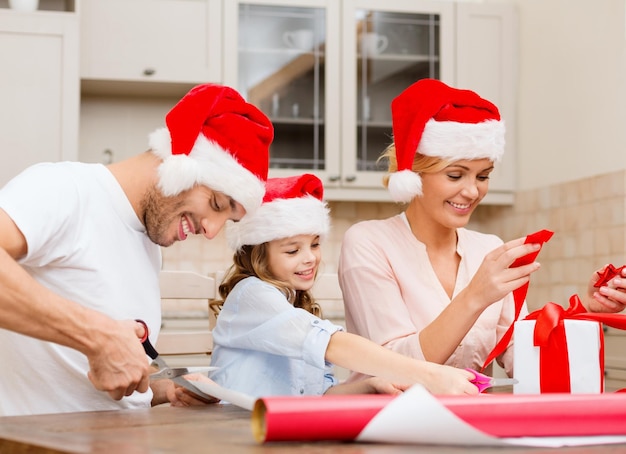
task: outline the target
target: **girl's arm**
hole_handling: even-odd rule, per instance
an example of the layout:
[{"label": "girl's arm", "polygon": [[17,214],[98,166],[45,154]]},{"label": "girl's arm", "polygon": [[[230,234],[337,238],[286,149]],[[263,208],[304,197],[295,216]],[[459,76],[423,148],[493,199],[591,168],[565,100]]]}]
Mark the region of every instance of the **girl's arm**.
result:
[{"label": "girl's arm", "polygon": [[325,359],[332,363],[345,368],[368,375],[379,377],[391,381],[398,388],[407,388],[416,383],[423,384],[432,394],[478,394],[478,389],[469,381],[475,377],[472,373],[464,370],[414,359],[392,351],[362,337],[349,333],[338,331],[331,336],[326,352]]}]

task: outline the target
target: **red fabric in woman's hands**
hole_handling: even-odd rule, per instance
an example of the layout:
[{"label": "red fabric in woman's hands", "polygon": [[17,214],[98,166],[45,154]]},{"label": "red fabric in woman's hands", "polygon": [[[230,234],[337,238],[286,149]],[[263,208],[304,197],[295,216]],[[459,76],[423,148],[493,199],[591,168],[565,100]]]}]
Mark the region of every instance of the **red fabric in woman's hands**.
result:
[{"label": "red fabric in woman's hands", "polygon": [[[515,316],[513,322],[507,331],[488,356],[483,365],[481,371],[485,369],[490,363],[506,349],[512,337],[514,322],[518,319],[524,301],[526,297],[529,285],[529,281],[517,289],[513,291],[515,307]],[[545,229],[531,234],[526,237],[524,244],[530,244],[537,243],[542,246],[546,242],[553,236],[554,232]],[[537,251],[532,252],[515,260],[511,265],[510,268],[518,267],[532,263],[535,259],[541,250],[541,246]]]},{"label": "red fabric in woman's hands", "polygon": [[611,263],[604,268],[603,272],[598,272],[598,279],[594,285],[597,288],[601,287],[606,284],[615,277],[621,277],[622,269],[626,268],[626,264],[618,268],[614,267]]}]

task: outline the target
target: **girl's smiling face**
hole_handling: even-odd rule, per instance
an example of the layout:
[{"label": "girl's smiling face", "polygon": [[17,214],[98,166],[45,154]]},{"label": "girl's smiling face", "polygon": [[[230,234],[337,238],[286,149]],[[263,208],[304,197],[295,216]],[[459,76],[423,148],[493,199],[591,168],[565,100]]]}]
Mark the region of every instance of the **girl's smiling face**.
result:
[{"label": "girl's smiling face", "polygon": [[313,286],[317,269],[321,259],[320,237],[317,235],[298,235],[292,237],[270,241],[268,244],[268,265],[271,272],[277,280],[279,280],[295,290],[305,291],[309,290]]},{"label": "girl's smiling face", "polygon": [[487,159],[463,160],[454,162],[444,169],[438,172],[421,174],[423,185],[423,196],[420,201],[426,212],[430,213],[433,218],[446,227],[455,228],[465,226],[469,221],[471,215],[480,201],[484,198],[488,191],[490,174],[494,169],[492,160]]}]

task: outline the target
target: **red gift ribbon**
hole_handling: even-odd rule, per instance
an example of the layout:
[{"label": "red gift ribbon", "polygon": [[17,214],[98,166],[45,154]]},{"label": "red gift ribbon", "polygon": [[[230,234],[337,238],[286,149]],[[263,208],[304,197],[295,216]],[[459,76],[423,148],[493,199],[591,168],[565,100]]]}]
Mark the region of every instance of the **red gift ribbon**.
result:
[{"label": "red gift ribbon", "polygon": [[[570,386],[569,363],[564,323],[565,319],[596,321],[618,329],[626,329],[626,316],[618,314],[596,313],[588,313],[577,295],[573,294],[569,299],[570,306],[566,309],[555,303],[549,302],[542,308],[529,314],[524,320],[536,320],[533,339],[534,345],[540,347],[540,389],[541,393],[571,392]],[[604,350],[603,331],[600,325],[600,373],[604,372]]]},{"label": "red gift ribbon", "polygon": [[[529,288],[529,281],[525,284],[513,291],[514,302],[515,306],[515,312],[514,321],[501,339],[494,348],[485,361],[481,370],[482,371],[498,356],[506,349],[509,344],[513,334],[513,327],[514,323],[518,318]],[[546,242],[551,238],[554,232],[547,230],[542,230],[526,236],[524,244],[538,243],[542,246]],[[509,267],[512,268],[532,263],[536,258],[541,249],[541,247],[539,249],[515,260]]]},{"label": "red gift ribbon", "polygon": [[610,264],[605,267],[605,269],[601,272],[597,272],[598,276],[598,280],[595,282],[594,287],[599,288],[606,284],[612,279],[617,276],[621,277],[621,273],[624,268],[626,268],[626,265],[622,266],[618,268],[614,267],[614,265]]}]

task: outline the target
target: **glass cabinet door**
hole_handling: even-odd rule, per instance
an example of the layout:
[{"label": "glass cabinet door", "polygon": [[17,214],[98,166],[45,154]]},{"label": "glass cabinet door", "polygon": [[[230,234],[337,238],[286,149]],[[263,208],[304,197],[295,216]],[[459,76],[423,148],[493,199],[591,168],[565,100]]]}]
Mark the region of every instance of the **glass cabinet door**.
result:
[{"label": "glass cabinet door", "polygon": [[[338,167],[338,163],[329,165],[326,147],[328,133],[326,114],[328,94],[326,88],[327,72],[327,11],[324,6],[289,6],[248,3],[240,2],[237,11],[237,88],[246,99],[261,109],[271,120],[275,129],[275,138],[270,150],[270,163],[271,175],[294,174],[293,170],[305,170],[323,173]],[[291,169],[282,173],[276,169]],[[285,2],[292,5],[299,2]]]},{"label": "glass cabinet door", "polygon": [[381,186],[381,173],[387,169],[387,161],[378,159],[392,140],[391,101],[406,88],[419,79],[428,78],[442,79],[443,68],[442,46],[447,42],[443,39],[441,23],[446,10],[438,7],[421,12],[420,2],[412,2],[410,11],[390,11],[359,7],[360,2],[356,1],[354,9],[345,14],[351,18],[350,35],[345,41],[352,39],[352,68],[344,68],[348,77],[354,77],[352,84],[345,78],[344,88],[354,87],[355,121],[352,134],[345,130],[344,144],[344,149],[353,149],[355,154],[343,156],[343,182],[358,187]]}]

